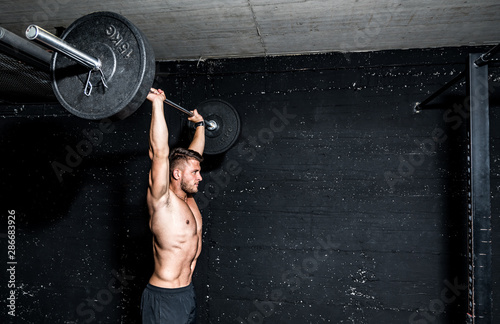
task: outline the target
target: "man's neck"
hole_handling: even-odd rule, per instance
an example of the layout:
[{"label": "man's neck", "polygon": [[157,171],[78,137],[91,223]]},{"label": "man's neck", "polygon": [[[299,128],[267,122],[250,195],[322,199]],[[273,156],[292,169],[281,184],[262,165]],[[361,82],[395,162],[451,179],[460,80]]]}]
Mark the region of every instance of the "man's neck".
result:
[{"label": "man's neck", "polygon": [[172,186],[171,185],[170,189],[174,194],[176,196],[180,199],[185,202],[187,202],[188,196],[188,194],[181,189],[179,188],[172,188]]}]

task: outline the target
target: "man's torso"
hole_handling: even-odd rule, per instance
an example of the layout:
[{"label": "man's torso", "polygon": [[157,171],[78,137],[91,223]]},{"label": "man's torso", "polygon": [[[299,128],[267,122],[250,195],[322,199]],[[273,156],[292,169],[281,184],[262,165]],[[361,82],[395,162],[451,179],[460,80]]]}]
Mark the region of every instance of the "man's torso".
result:
[{"label": "man's torso", "polygon": [[[173,192],[169,190],[169,198],[163,197],[158,201],[151,201],[151,197],[148,197],[148,201],[151,215],[150,220],[150,228],[153,234],[153,244],[155,264],[155,270],[150,280],[150,284],[160,287],[169,288],[175,288],[184,287],[190,284],[196,261],[201,251],[201,244],[202,224],[201,215],[194,199],[190,197],[185,202],[176,196]],[[166,198],[166,202],[161,200]]]}]

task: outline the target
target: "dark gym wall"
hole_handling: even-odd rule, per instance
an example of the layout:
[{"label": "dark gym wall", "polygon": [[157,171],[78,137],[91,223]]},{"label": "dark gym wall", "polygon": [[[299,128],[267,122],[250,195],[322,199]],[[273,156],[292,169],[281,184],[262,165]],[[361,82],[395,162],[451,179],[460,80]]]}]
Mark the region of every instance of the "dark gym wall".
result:
[{"label": "dark gym wall", "polygon": [[[225,155],[207,156],[203,166],[204,183],[197,198],[204,220],[204,246],[194,277],[200,323],[464,323],[466,308],[466,138],[467,106],[464,81],[436,100],[437,109],[416,114],[412,107],[464,69],[468,52],[483,52],[487,49],[460,48],[298,56],[158,63],[155,86],[165,89],[169,99],[190,109],[206,99],[221,98],[234,106],[241,117],[241,137]],[[152,253],[145,199],[149,161],[147,154],[150,106],[147,102],[135,114],[122,121],[90,122],[71,116],[56,105],[38,105],[31,107],[2,107],[0,126],[2,220],[2,264],[7,264],[7,213],[16,212],[16,318],[7,315],[8,277],[1,283],[3,307],[0,320],[21,323],[138,323],[140,295],[152,271]],[[498,151],[494,146],[500,136],[496,130],[500,70],[491,68],[490,88],[492,111],[492,167],[493,225],[498,227]],[[172,147],[185,144],[185,116],[166,107]],[[498,235],[493,234],[494,270],[498,262],[496,256]],[[494,274],[494,289],[498,284],[498,275]]]}]

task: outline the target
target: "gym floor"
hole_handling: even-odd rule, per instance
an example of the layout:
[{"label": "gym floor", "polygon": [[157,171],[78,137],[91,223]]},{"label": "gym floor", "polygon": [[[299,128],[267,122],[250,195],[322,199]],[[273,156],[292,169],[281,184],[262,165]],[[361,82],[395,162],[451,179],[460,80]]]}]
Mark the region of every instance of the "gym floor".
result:
[{"label": "gym floor", "polygon": [[[226,153],[207,156],[202,166],[203,183],[196,197],[204,219],[203,248],[194,276],[199,323],[363,323],[465,323],[467,308],[467,100],[464,80],[435,100],[434,109],[416,113],[413,107],[464,69],[468,54],[486,52],[486,46],[340,54],[327,54],[157,63],[155,87],[164,89],[169,99],[189,109],[208,99],[222,99],[236,108],[241,120],[241,136]],[[110,122],[87,121],[70,114],[56,103],[0,106],[1,192],[1,259],[7,274],[0,285],[4,302],[0,321],[16,323],[139,323],[140,296],[152,272],[153,258],[145,197],[149,172],[148,139],[151,105],[147,102],[125,120]],[[490,114],[493,277],[493,322],[500,321],[498,256],[499,196],[499,129],[500,69],[490,67]],[[166,109],[171,146],[184,146],[187,140],[186,117],[174,109]],[[8,250],[15,252],[15,264],[8,264]],[[8,230],[15,230],[15,241],[9,240]],[[13,290],[15,298],[13,304],[9,299]],[[15,319],[10,314],[14,305]]]}]

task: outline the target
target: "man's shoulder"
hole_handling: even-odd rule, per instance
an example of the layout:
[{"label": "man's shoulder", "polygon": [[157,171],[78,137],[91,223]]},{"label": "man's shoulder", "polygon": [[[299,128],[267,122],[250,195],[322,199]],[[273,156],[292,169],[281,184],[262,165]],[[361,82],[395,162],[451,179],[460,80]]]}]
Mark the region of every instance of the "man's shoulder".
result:
[{"label": "man's shoulder", "polygon": [[169,188],[163,195],[155,197],[151,192],[152,191],[148,191],[147,196],[147,203],[149,208],[151,209],[151,208],[155,210],[162,209],[167,209],[171,206],[172,202],[171,195],[172,197],[172,193]]}]

